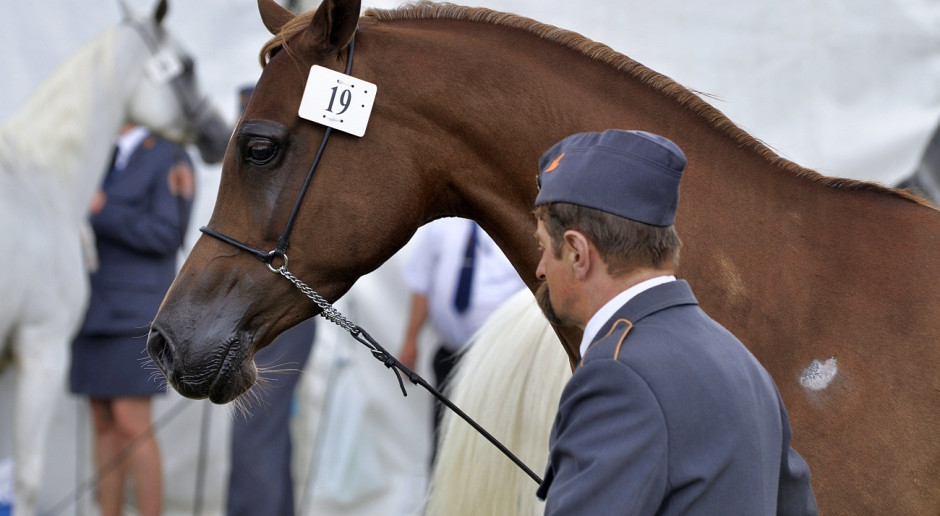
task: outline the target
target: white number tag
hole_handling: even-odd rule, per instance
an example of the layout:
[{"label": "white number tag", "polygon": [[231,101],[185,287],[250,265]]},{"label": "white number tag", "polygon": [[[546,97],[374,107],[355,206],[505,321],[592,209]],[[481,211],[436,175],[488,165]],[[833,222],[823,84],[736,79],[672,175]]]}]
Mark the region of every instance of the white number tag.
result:
[{"label": "white number tag", "polygon": [[151,57],[146,66],[146,72],[153,81],[159,84],[165,84],[181,74],[183,70],[183,66],[179,58],[169,49],[162,49]]},{"label": "white number tag", "polygon": [[376,92],[376,85],[314,64],[311,68],[298,112],[300,117],[360,137],[364,135],[371,114]]}]

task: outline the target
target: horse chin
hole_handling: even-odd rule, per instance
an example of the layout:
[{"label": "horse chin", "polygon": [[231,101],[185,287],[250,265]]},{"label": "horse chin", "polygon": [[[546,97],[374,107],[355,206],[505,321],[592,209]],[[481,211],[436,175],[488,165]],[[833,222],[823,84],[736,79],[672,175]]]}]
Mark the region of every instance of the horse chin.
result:
[{"label": "horse chin", "polygon": [[208,395],[209,400],[217,404],[225,404],[231,402],[249,390],[258,378],[257,369],[251,357],[243,360],[240,364],[229,367],[227,362],[223,362],[209,388]]}]

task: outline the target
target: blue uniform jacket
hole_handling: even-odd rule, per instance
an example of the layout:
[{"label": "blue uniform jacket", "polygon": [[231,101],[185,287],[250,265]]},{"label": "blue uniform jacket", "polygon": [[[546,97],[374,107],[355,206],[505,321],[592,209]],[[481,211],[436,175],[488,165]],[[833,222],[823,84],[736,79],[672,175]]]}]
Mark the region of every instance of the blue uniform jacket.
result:
[{"label": "blue uniform jacket", "polygon": [[91,276],[91,296],[81,334],[85,336],[140,336],[146,334],[160,304],[176,273],[177,254],[183,242],[191,211],[192,199],[173,194],[170,187],[170,169],[174,163],[182,161],[190,163],[188,156],[178,145],[149,134],[131,155],[125,167],[102,187],[108,197],[103,209],[89,219],[95,233],[99,267]]},{"label": "blue uniform jacket", "polygon": [[538,495],[546,500],[546,515],[730,515],[817,514],[807,463],[790,447],[790,430],[787,415],[773,380],[753,356],[731,333],[703,313],[687,283],[680,280],[653,287],[627,302],[596,337],[563,392],[551,436],[549,464]]}]

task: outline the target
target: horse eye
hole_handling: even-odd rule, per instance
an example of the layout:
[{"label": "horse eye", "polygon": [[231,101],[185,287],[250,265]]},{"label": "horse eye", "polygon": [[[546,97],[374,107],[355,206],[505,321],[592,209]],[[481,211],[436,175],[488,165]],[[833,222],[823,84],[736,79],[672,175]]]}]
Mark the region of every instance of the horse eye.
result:
[{"label": "horse eye", "polygon": [[264,165],[268,163],[273,159],[277,152],[278,146],[273,142],[266,139],[255,139],[248,142],[245,147],[245,155],[248,161],[256,165]]}]

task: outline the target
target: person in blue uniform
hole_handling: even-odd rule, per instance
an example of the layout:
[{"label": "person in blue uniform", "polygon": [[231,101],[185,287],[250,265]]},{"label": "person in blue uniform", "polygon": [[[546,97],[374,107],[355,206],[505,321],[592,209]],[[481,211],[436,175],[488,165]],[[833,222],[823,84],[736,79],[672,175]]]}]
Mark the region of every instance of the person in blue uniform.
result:
[{"label": "person in blue uniform", "polygon": [[94,435],[94,455],[99,474],[97,500],[103,516],[123,514],[125,479],[133,478],[139,512],[142,516],[155,516],[161,513],[163,496],[160,451],[151,429],[151,396],[165,391],[165,381],[156,377],[153,368],[147,369],[146,337],[151,322],[177,271],[177,255],[183,243],[191,211],[195,183],[190,159],[181,146],[161,138],[138,126],[126,126],[118,139],[114,162],[93,202],[90,219],[97,247],[97,268],[91,275],[91,295],[83,324],[73,343],[70,376],[70,391],[90,398]]},{"label": "person in blue uniform", "polygon": [[543,283],[536,292],[541,307],[552,321],[583,329],[579,364],[564,389],[550,437],[550,455],[544,479],[536,494],[546,501],[546,515],[795,515],[817,513],[807,464],[790,445],[791,432],[786,411],[772,378],[738,339],[712,319],[699,306],[687,282],[675,277],[680,245],[674,226],[681,177],[687,158],[673,142],[661,136],[641,131],[612,130],[568,136],[547,151],[540,160],[540,189],[536,199],[537,238],[543,253],[535,274]]}]

